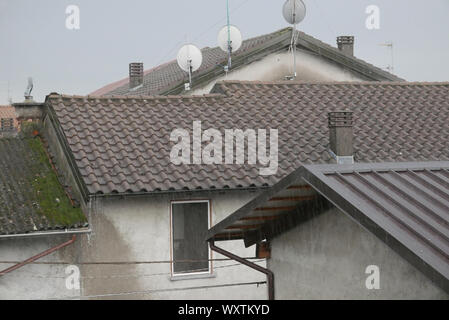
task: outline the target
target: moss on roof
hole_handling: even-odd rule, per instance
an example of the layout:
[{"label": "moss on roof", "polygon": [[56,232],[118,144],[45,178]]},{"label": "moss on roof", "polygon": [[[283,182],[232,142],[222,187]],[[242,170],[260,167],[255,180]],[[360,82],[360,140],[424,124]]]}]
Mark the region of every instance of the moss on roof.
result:
[{"label": "moss on roof", "polygon": [[34,124],[25,124],[19,138],[0,139],[0,234],[15,234],[71,228],[87,227],[87,220],[79,206],[74,206],[60,182],[56,173],[50,162],[41,138],[36,134],[40,128]]},{"label": "moss on roof", "polygon": [[34,165],[35,167],[33,171],[35,173],[32,179],[31,184],[39,205],[38,213],[45,215],[51,222],[69,226],[81,221],[86,221],[86,218],[79,207],[74,207],[60,183],[56,174],[48,160],[47,154],[45,153],[42,141],[38,138],[28,138],[26,141],[31,150],[36,156],[38,161]]}]

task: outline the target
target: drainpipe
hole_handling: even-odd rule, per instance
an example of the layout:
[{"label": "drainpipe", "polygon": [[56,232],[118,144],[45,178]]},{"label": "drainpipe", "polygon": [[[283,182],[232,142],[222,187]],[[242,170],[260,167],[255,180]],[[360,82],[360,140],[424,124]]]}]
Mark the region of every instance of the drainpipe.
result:
[{"label": "drainpipe", "polygon": [[0,271],[0,276],[4,276],[4,275],[22,267],[37,260],[54,252],[75,242],[77,236],[73,235],[71,240],[69,240],[55,247],[49,249],[24,261],[6,269],[2,271]]},{"label": "drainpipe", "polygon": [[215,246],[213,240],[210,240],[209,243],[211,250],[216,251],[216,252],[236,261],[245,265],[260,272],[264,273],[267,277],[268,295],[268,299],[270,300],[274,300],[274,274],[272,271],[262,267],[254,263],[233,254],[221,248]]}]

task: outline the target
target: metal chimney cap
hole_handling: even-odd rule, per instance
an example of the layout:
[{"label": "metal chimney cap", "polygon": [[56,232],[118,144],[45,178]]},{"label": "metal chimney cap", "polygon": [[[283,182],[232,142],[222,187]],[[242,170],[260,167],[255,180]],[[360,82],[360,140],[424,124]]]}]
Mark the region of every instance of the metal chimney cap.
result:
[{"label": "metal chimney cap", "polygon": [[337,37],[337,43],[340,44],[354,44],[354,36],[341,36]]},{"label": "metal chimney cap", "polygon": [[329,112],[328,115],[328,126],[329,128],[342,127],[352,127],[353,125],[353,112],[351,111],[338,111],[334,112]]}]

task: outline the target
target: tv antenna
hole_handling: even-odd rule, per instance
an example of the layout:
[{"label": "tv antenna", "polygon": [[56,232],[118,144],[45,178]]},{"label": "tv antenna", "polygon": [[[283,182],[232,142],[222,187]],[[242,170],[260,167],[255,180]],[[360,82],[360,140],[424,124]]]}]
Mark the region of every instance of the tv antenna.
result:
[{"label": "tv antenna", "polygon": [[227,25],[223,27],[220,31],[218,35],[218,43],[220,48],[224,51],[228,53],[228,62],[225,67],[225,71],[228,72],[232,65],[232,53],[236,51],[241,47],[242,43],[242,34],[238,28],[230,24],[229,0],[226,1],[227,9]]},{"label": "tv antenna", "polygon": [[185,84],[185,90],[188,91],[192,88],[192,73],[200,68],[202,61],[202,54],[199,48],[192,44],[185,44],[179,51],[177,57],[177,62],[180,68],[184,71],[188,73],[189,78],[189,82]]},{"label": "tv antenna", "polygon": [[32,77],[29,77],[28,80],[28,84],[26,89],[24,93],[25,101],[30,101],[34,98],[31,95],[31,94],[33,87],[33,81]]},{"label": "tv antenna", "polygon": [[382,46],[387,47],[390,49],[391,55],[391,65],[388,65],[386,68],[389,72],[394,73],[394,53],[393,42],[390,42],[392,41],[384,43],[378,45]]},{"label": "tv antenna", "polygon": [[287,0],[283,6],[283,14],[284,18],[289,24],[293,25],[293,29],[291,43],[292,50],[293,56],[293,69],[294,71],[293,76],[289,77],[291,80],[296,79],[297,74],[296,69],[296,50],[297,34],[296,25],[303,21],[305,17],[306,13],[306,6],[302,0]]}]

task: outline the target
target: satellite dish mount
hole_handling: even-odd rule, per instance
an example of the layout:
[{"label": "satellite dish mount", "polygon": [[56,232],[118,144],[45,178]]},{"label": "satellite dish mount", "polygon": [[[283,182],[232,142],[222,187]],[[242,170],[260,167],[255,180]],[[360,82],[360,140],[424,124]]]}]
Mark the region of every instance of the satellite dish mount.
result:
[{"label": "satellite dish mount", "polygon": [[192,44],[187,44],[182,47],[179,51],[177,57],[177,61],[180,68],[184,71],[188,73],[189,82],[185,84],[185,90],[188,91],[192,88],[192,73],[200,68],[202,61],[202,54],[199,48]]},{"label": "satellite dish mount", "polygon": [[230,23],[229,4],[229,0],[227,0],[227,32],[228,40],[227,38],[228,48],[228,63],[227,67],[228,71],[231,67],[232,65],[232,57],[231,59],[232,51],[232,44],[230,27]]},{"label": "satellite dish mount", "polygon": [[306,6],[302,0],[288,0],[284,3],[283,10],[283,14],[284,18],[289,24],[293,25],[293,29],[290,47],[292,48],[293,60],[293,76],[288,77],[292,79],[296,79],[297,75],[296,66],[296,56],[297,34],[297,25],[304,20],[306,13]]},{"label": "satellite dish mount", "polygon": [[24,93],[25,101],[31,101],[33,100],[33,96],[32,98],[31,93],[33,89],[33,81],[32,77],[29,77],[28,80],[28,84],[26,89]]},{"label": "satellite dish mount", "polygon": [[241,47],[242,43],[242,36],[240,30],[236,27],[230,24],[229,0],[226,1],[227,9],[227,25],[223,27],[220,31],[218,35],[218,42],[219,46],[223,51],[227,53],[228,57],[227,65],[224,68],[225,72],[227,72],[231,69],[232,65],[232,53],[237,51]]}]

